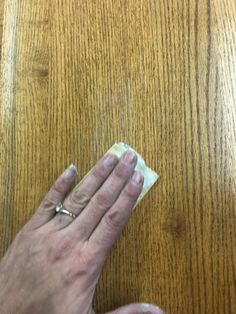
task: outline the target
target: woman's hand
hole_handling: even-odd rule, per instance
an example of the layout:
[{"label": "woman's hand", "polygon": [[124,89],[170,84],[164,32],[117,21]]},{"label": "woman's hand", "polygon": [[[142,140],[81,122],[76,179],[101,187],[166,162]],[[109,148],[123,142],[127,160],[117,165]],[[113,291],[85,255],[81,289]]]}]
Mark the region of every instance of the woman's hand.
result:
[{"label": "woman's hand", "polygon": [[[133,207],[142,189],[143,177],[134,170],[138,158],[131,150],[124,154],[120,160],[114,154],[107,154],[95,165],[89,174],[70,194],[66,196],[76,177],[76,168],[72,165],[57,179],[33,216],[18,234],[0,263],[0,296],[1,314],[19,314],[23,313],[38,314],[85,314],[94,313],[92,309],[92,301],[95,289],[101,270],[111,248],[122,230],[127,223]],[[154,313],[163,313],[157,307],[145,304],[130,304],[110,313],[123,314]],[[55,204],[63,202],[65,208],[78,216],[75,220],[67,215],[61,213],[55,214]]]}]

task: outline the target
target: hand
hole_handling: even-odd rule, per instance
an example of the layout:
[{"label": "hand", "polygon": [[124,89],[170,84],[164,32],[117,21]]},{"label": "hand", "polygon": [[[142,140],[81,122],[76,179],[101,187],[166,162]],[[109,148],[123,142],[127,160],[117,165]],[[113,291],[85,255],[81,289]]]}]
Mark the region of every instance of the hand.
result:
[{"label": "hand", "polygon": [[[57,179],[33,216],[18,234],[0,263],[0,294],[1,314],[42,314],[87,314],[94,313],[92,309],[92,301],[95,289],[101,270],[111,248],[122,230],[127,223],[133,207],[142,189],[143,181],[143,176],[134,170],[138,157],[130,151],[124,154],[120,160],[114,154],[107,154],[94,166],[86,178],[66,197],[67,193],[71,187],[77,175],[76,168],[72,165]],[[154,306],[145,304],[129,304],[109,314],[162,313],[160,309]],[[63,202],[65,208],[78,216],[75,220],[67,215],[61,213],[55,214],[55,204]]]}]

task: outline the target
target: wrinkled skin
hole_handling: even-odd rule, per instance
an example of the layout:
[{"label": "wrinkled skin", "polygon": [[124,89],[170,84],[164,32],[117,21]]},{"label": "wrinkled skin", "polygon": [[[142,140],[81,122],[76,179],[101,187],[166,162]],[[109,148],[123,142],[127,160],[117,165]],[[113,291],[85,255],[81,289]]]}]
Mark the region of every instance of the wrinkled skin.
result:
[{"label": "wrinkled skin", "polygon": [[[84,314],[93,313],[92,302],[95,289],[104,263],[112,246],[122,230],[127,223],[133,207],[142,189],[143,177],[134,170],[138,157],[130,152],[124,154],[120,160],[114,154],[107,154],[94,166],[89,174],[72,192],[68,193],[75,180],[77,173],[75,166],[71,165],[55,182],[32,217],[18,234],[0,263],[0,294],[1,314],[43,314],[47,313],[54,314]],[[160,309],[152,305],[138,303],[124,306],[110,313],[117,314],[156,313],[162,313]],[[55,204],[63,202],[66,209],[78,216],[74,220],[67,215],[61,213],[55,214]]]}]

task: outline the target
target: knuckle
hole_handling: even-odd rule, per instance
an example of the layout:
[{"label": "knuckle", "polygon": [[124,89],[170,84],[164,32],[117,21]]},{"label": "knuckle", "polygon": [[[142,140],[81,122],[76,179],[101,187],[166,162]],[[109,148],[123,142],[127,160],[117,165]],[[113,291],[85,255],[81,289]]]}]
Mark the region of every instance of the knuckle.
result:
[{"label": "knuckle", "polygon": [[94,202],[95,206],[101,208],[108,208],[111,204],[111,199],[108,193],[102,192],[104,193],[97,193],[99,194],[95,197]]},{"label": "knuckle", "polygon": [[104,167],[103,165],[99,165],[95,167],[92,171],[92,175],[96,178],[100,180],[105,180],[107,176],[107,171]]},{"label": "knuckle", "polygon": [[60,194],[63,193],[64,193],[65,189],[65,181],[62,179],[58,179],[58,180],[54,182],[53,187],[52,187],[55,192]]},{"label": "knuckle", "polygon": [[88,250],[84,249],[79,249],[76,253],[76,258],[80,265],[84,266],[89,267],[93,261],[93,259],[91,255]]},{"label": "knuckle", "polygon": [[127,166],[128,165],[126,165],[122,163],[121,163],[119,164],[118,164],[116,168],[114,170],[114,176],[119,179],[122,179],[127,177],[127,174],[129,174],[129,170]]},{"label": "knuckle", "polygon": [[134,201],[137,197],[138,195],[137,190],[131,187],[127,186],[123,191],[122,193],[126,200],[130,201]]},{"label": "knuckle", "polygon": [[121,211],[119,210],[117,210],[110,213],[108,213],[104,216],[104,220],[105,228],[107,228],[107,230],[112,232],[120,228],[120,227],[122,223],[121,215]]},{"label": "knuckle", "polygon": [[97,270],[98,268],[99,263],[99,259],[89,248],[87,244],[89,243],[87,242],[81,247],[77,250],[75,252],[73,257],[75,265],[77,265],[81,272],[86,273],[92,272]]},{"label": "knuckle", "polygon": [[86,207],[90,200],[90,197],[85,193],[78,190],[75,190],[71,195],[69,199],[70,199],[71,203],[76,204],[79,208],[83,208]]},{"label": "knuckle", "polygon": [[61,239],[57,241],[52,251],[52,258],[53,262],[55,262],[61,260],[71,251],[73,247],[75,242],[73,238],[66,237],[68,238]]},{"label": "knuckle", "polygon": [[62,271],[62,277],[63,285],[68,286],[72,285],[72,284],[80,279],[81,279],[81,277],[87,276],[89,271],[89,267],[85,268],[86,267],[81,267],[81,265],[72,262],[71,264],[70,262],[70,267],[66,267],[64,271]]},{"label": "knuckle", "polygon": [[77,236],[77,242],[85,238],[86,238],[88,228],[86,224],[77,224],[79,225],[75,225],[75,229],[74,229]]},{"label": "knuckle", "polygon": [[81,248],[79,248],[71,257],[69,263],[70,267],[65,269],[62,275],[62,279],[65,285],[69,285],[71,284],[80,278],[86,276],[86,278],[91,275],[97,273],[98,269],[98,264],[97,262],[92,256],[87,249]]},{"label": "knuckle", "polygon": [[74,269],[70,264],[70,267],[65,269],[64,271],[63,269],[62,276],[62,280],[64,285],[67,286],[71,284],[73,284],[73,282],[75,282],[79,275],[79,273],[77,269]]},{"label": "knuckle", "polygon": [[50,211],[51,212],[55,205],[51,198],[50,198],[47,196],[45,196],[45,197],[42,202],[42,203],[39,207],[37,213],[43,216],[43,215],[47,215]]},{"label": "knuckle", "polygon": [[69,267],[65,267],[65,268],[62,274],[62,279],[64,284],[67,285],[73,284],[75,281],[82,277],[87,276],[89,272],[91,267],[90,263],[91,263],[87,254],[85,251],[80,249],[76,251],[71,256],[68,263]]}]

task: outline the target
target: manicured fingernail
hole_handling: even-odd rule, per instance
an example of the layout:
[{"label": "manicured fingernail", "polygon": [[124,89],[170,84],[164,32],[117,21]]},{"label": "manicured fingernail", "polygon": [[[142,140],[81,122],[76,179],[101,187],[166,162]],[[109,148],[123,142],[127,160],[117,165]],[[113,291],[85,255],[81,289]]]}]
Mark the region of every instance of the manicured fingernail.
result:
[{"label": "manicured fingernail", "polygon": [[164,312],[158,307],[150,304],[144,303],[142,305],[142,310],[145,314],[145,312],[158,314],[164,314]]},{"label": "manicured fingernail", "polygon": [[141,184],[141,183],[143,179],[143,177],[141,173],[136,171],[135,171],[132,177],[132,181],[137,185]]},{"label": "manicured fingernail", "polygon": [[108,154],[104,160],[104,163],[105,167],[110,168],[112,168],[117,163],[118,157],[117,159],[116,155],[112,154]]},{"label": "manicured fingernail", "polygon": [[77,174],[77,169],[76,169],[75,165],[71,164],[65,171],[63,175],[65,179],[69,181],[73,181],[75,178]]},{"label": "manicured fingernail", "polygon": [[129,151],[126,151],[125,155],[124,153],[123,159],[126,163],[131,164],[135,161],[136,157],[135,151],[134,153],[132,150],[127,150]]}]

